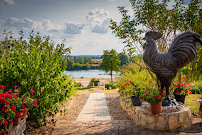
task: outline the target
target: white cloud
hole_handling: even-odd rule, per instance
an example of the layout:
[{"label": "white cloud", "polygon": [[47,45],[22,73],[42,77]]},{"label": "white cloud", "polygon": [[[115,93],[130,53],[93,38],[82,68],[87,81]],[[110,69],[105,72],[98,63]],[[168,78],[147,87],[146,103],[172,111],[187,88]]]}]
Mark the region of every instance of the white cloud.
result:
[{"label": "white cloud", "polygon": [[106,34],[109,30],[110,18],[107,18],[101,25],[97,25],[90,31],[92,32],[104,34]]},{"label": "white cloud", "polygon": [[0,0],[0,5],[14,5],[16,3],[12,0]]},{"label": "white cloud", "polygon": [[69,34],[80,34],[82,29],[83,29],[83,25],[79,24],[69,23],[64,24],[66,25],[66,27],[64,31],[64,33]]},{"label": "white cloud", "polygon": [[41,29],[42,27],[42,22],[40,22],[34,21],[28,18],[24,18],[20,19],[21,18],[10,17],[5,23],[4,25],[10,27],[15,27],[19,30],[22,29],[26,30],[27,29],[31,29],[29,28],[34,29]]},{"label": "white cloud", "polygon": [[111,33],[109,27],[108,29],[110,19],[109,17],[109,13],[103,9],[96,9],[92,11],[86,16],[84,16],[84,19],[79,22],[67,22],[62,26],[57,26],[52,23],[51,20],[47,19],[40,21],[33,20],[29,18],[21,18],[11,17],[7,20],[3,22],[0,19],[0,26],[3,26],[0,30],[6,28],[8,32],[9,31],[11,30],[14,34],[12,35],[15,37],[19,37],[18,33],[22,28],[26,39],[29,35],[29,31],[30,33],[33,28],[35,32],[39,31],[41,36],[47,36],[49,35],[51,39],[57,43],[61,43],[64,38],[67,42],[65,43],[67,47],[71,46],[72,47],[71,51],[73,55],[86,54],[103,54],[103,50],[108,50],[115,49],[118,51],[116,52],[121,52],[123,48],[124,45],[123,45],[121,40],[116,37]]},{"label": "white cloud", "polygon": [[103,50],[107,50],[116,49],[118,53],[119,52],[122,52],[122,50],[124,46],[122,43],[122,41],[120,40],[111,33],[104,34],[94,33],[93,33],[89,31],[86,31],[82,33],[74,36],[73,38],[72,36],[71,42],[67,45],[72,47],[71,51],[73,55],[80,55],[78,54],[85,55],[89,54],[94,55],[101,55],[103,54]]}]

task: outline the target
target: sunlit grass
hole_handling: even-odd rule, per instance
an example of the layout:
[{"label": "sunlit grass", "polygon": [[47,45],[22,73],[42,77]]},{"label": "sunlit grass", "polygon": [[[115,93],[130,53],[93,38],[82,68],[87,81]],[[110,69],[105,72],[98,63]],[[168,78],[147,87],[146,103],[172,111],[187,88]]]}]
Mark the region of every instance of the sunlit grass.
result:
[{"label": "sunlit grass", "polygon": [[192,111],[198,115],[200,103],[196,100],[199,99],[201,96],[202,98],[202,94],[191,94],[187,96],[186,95],[185,101],[185,105],[190,107]]},{"label": "sunlit grass", "polygon": [[117,90],[103,90],[104,93],[112,94],[116,94],[117,92]]},{"label": "sunlit grass", "polygon": [[84,94],[88,92],[89,91],[94,91],[96,89],[94,88],[80,87],[82,88],[75,88],[76,92],[76,94]]}]

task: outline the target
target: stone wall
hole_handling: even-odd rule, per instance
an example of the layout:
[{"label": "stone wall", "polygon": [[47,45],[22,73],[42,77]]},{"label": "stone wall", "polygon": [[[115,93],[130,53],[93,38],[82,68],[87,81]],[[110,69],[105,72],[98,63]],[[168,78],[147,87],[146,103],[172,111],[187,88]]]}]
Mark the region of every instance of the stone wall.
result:
[{"label": "stone wall", "polygon": [[192,124],[192,120],[191,111],[189,107],[186,107],[181,105],[170,107],[163,107],[162,110],[163,110],[162,113],[158,114],[152,114],[150,110],[150,106],[147,102],[143,102],[141,106],[131,106],[131,101],[123,98],[121,98],[120,103],[122,107],[128,114],[135,123],[140,126],[146,128],[153,130],[165,131],[169,131],[182,130],[190,128]]}]

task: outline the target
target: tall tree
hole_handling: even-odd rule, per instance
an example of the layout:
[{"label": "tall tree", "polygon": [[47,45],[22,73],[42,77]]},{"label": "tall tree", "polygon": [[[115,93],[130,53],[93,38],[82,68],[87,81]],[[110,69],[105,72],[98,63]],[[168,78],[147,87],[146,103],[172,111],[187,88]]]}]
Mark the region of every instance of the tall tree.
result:
[{"label": "tall tree", "polygon": [[119,65],[121,66],[129,62],[129,58],[125,53],[121,53],[119,54],[120,64]]},{"label": "tall tree", "polygon": [[[124,49],[130,57],[134,53],[143,53],[140,48],[142,44],[142,40],[141,33],[151,31],[156,31],[162,33],[161,39],[157,40],[158,49],[162,52],[166,52],[170,44],[176,36],[177,34],[185,31],[190,30],[194,31],[201,35],[202,29],[202,5],[201,7],[202,2],[199,0],[192,0],[190,4],[185,5],[183,0],[174,0],[175,4],[171,7],[168,7],[170,0],[162,0],[161,2],[158,0],[130,0],[134,13],[133,18],[128,14],[128,10],[123,7],[117,7],[122,16],[122,20],[118,23],[112,19],[110,27],[112,30],[112,32],[116,34],[116,36],[123,40],[123,43],[126,44]],[[199,45],[197,55],[194,61],[190,64],[189,71],[194,79],[198,79],[200,77],[195,75],[198,74],[202,71],[199,70],[201,66],[200,62],[201,58],[201,47]],[[197,72],[194,73],[192,69]]]},{"label": "tall tree", "polygon": [[102,69],[106,72],[110,72],[111,78],[111,83],[113,84],[112,72],[115,71],[120,71],[120,67],[117,65],[120,63],[119,54],[115,51],[117,50],[112,49],[111,51],[107,50],[104,50],[103,53],[105,53],[101,56],[101,60],[102,58],[103,60],[101,64],[101,69]]}]

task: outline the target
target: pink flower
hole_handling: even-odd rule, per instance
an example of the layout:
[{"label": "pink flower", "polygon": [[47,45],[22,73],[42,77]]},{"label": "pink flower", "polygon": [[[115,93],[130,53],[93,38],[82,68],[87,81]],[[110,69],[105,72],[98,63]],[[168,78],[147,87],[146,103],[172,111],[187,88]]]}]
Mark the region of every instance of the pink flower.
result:
[{"label": "pink flower", "polygon": [[18,91],[17,96],[19,96],[19,92]]},{"label": "pink flower", "polygon": [[132,81],[129,82],[132,83]]},{"label": "pink flower", "polygon": [[13,86],[16,88],[17,88],[17,85]]},{"label": "pink flower", "polygon": [[29,91],[32,93],[36,92],[32,89]]},{"label": "pink flower", "polygon": [[23,95],[20,97],[23,98],[25,96]]},{"label": "pink flower", "polygon": [[23,100],[22,103],[26,102],[26,100]]},{"label": "pink flower", "polygon": [[35,100],[37,99],[33,100],[33,103],[36,108],[37,104],[37,100]]},{"label": "pink flower", "polygon": [[12,89],[9,89],[8,92],[11,93],[12,93]]}]

